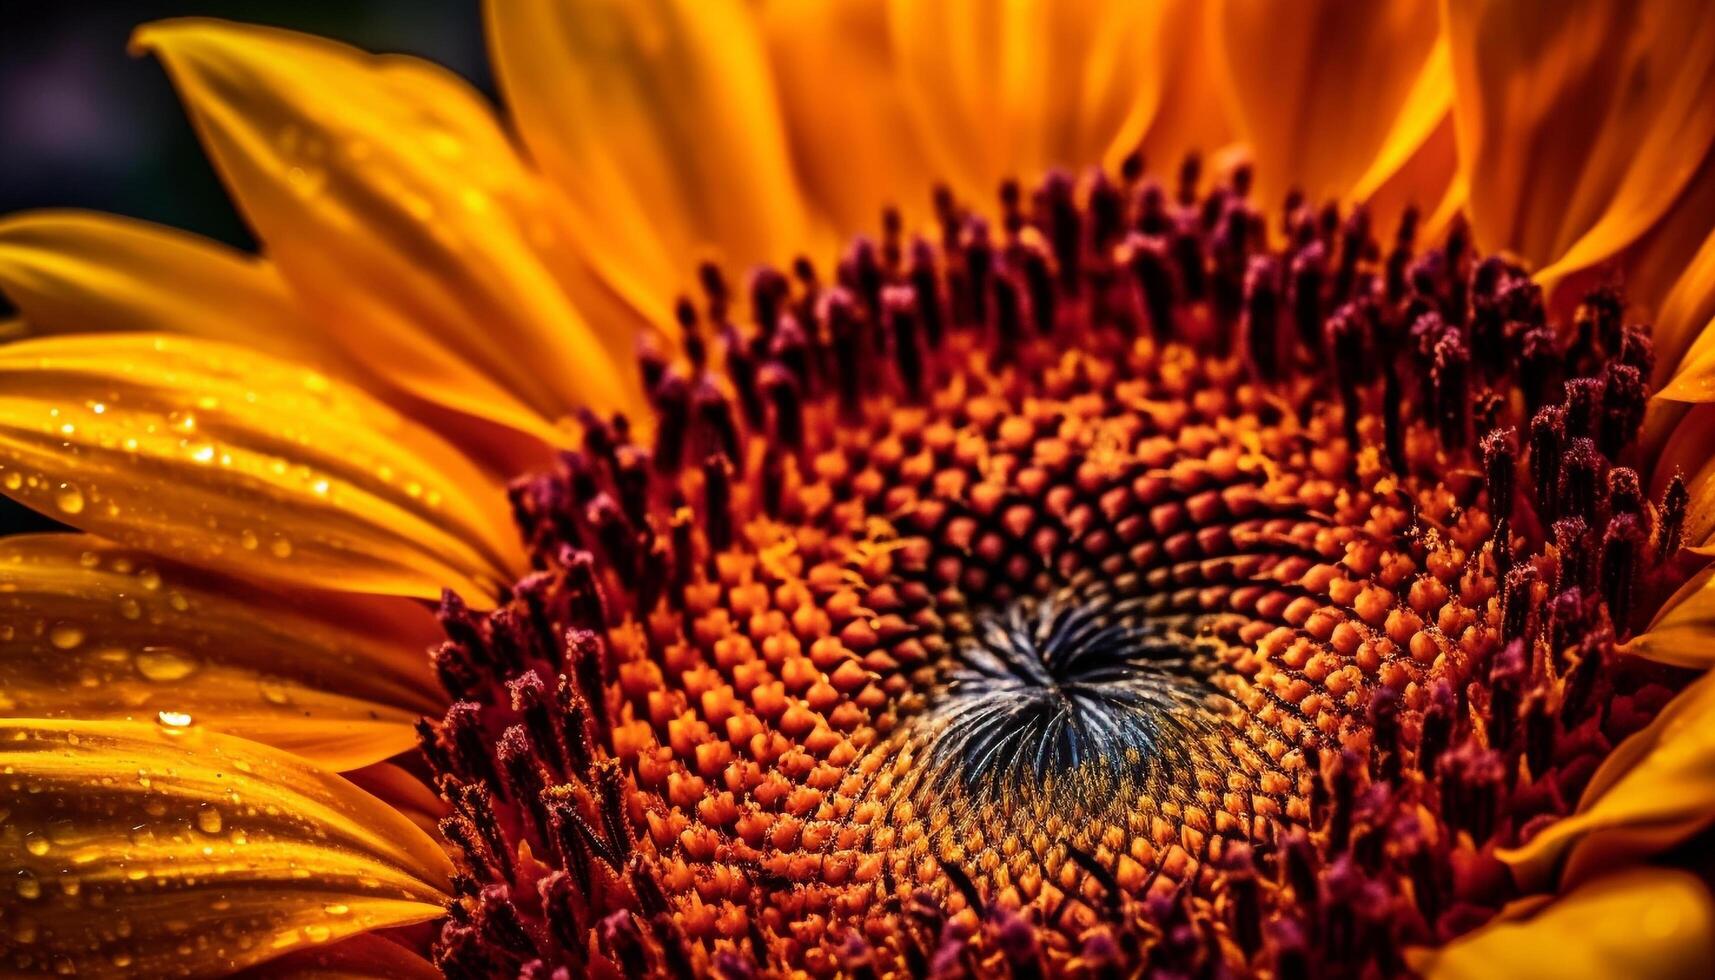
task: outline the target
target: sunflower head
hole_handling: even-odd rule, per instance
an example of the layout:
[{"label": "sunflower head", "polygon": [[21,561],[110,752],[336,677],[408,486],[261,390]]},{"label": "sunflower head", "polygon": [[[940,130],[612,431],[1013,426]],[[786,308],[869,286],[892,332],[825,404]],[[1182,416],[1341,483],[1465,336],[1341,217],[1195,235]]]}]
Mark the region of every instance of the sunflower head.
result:
[{"label": "sunflower head", "polygon": [[192,21],[147,26],[134,44],[160,56],[259,241],[254,257],[130,221],[58,212],[0,219],[0,287],[18,307],[0,348],[0,490],[81,531],[0,541],[0,972],[211,976],[231,971],[540,980],[593,976],[1639,975],[1695,973],[1715,955],[1715,913],[1696,853],[1715,817],[1708,731],[1715,453],[1708,416],[1715,192],[1715,38],[1697,4],[1271,3],[880,4],[518,0],[486,9],[510,124],[439,68],[274,31]]},{"label": "sunflower head", "polygon": [[1517,265],[1473,253],[1463,226],[1420,254],[1412,214],[1382,250],[1364,214],[1295,201],[1275,231],[1248,199],[1248,169],[1203,192],[1194,160],[1170,196],[1132,161],[1119,173],[1003,186],[993,222],[939,194],[934,231],[909,241],[890,215],[878,240],[858,239],[832,273],[757,271],[743,324],[725,279],[705,266],[703,307],[680,303],[684,359],[644,358],[652,422],[588,419],[584,445],[512,491],[538,570],[486,621],[446,599],[437,665],[458,703],[423,736],[447,796],[468,802],[447,824],[478,872],[440,942],[454,973],[505,957],[657,971],[742,961],[783,969],[1075,971],[1143,961],[1158,969],[1292,971],[1308,964],[1402,963],[1406,946],[1447,940],[1482,922],[1515,894],[1494,851],[1567,814],[1611,743],[1642,726],[1682,680],[1617,656],[1638,600],[1680,580],[1671,558],[1685,518],[1681,483],[1652,507],[1622,457],[1638,435],[1652,346],[1613,290],[1596,290],[1561,324]]}]

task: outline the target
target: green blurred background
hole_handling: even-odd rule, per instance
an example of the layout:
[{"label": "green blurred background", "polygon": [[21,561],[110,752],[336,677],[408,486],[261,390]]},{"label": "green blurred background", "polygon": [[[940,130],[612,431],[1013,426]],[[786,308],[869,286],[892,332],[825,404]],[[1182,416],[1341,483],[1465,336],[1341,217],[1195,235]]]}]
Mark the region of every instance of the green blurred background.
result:
[{"label": "green blurred background", "polygon": [[[418,54],[455,70],[492,96],[478,0],[138,0],[126,3],[89,0],[0,0],[0,213],[40,207],[77,207],[103,210],[180,227],[249,249],[254,243],[207,162],[158,62],[127,53],[127,40],[135,25],[169,17],[208,16],[284,27],[337,39],[371,51]],[[55,525],[0,497],[0,534],[49,528]]]}]

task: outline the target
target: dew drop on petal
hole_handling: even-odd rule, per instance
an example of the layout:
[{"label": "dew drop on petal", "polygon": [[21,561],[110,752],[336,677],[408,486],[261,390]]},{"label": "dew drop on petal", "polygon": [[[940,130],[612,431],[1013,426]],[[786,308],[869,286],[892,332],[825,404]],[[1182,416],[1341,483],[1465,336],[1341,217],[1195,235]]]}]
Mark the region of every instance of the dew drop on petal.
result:
[{"label": "dew drop on petal", "polygon": [[82,644],[85,638],[83,629],[73,624],[62,623],[56,625],[49,630],[48,637],[51,644],[55,647],[62,650],[71,650]]},{"label": "dew drop on petal", "polygon": [[145,647],[135,658],[134,663],[137,671],[146,680],[161,683],[180,680],[197,671],[197,663],[183,652],[175,648],[162,646]]},{"label": "dew drop on petal", "polygon": [[85,506],[85,499],[81,489],[74,484],[62,484],[55,497],[56,506],[65,514],[74,515],[81,513]]},{"label": "dew drop on petal", "polygon": [[195,721],[187,712],[162,710],[157,713],[157,723],[164,729],[170,732],[177,732],[190,727]]},{"label": "dew drop on petal", "polygon": [[213,835],[221,832],[223,825],[223,819],[220,811],[215,806],[204,804],[199,807],[196,817],[196,823],[198,828],[205,833]]}]

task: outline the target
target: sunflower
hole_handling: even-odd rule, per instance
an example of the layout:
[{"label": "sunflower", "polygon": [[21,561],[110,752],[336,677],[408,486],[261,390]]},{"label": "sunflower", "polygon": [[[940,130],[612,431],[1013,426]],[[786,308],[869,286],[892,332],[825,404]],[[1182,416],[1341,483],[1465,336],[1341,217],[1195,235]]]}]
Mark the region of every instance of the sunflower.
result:
[{"label": "sunflower", "polygon": [[107,215],[48,211],[0,219],[0,286],[18,311],[0,351],[0,491],[76,529],[0,540],[0,965],[16,974],[206,976],[251,969],[298,976],[851,975],[1698,975],[1715,956],[1705,845],[1715,817],[1715,570],[1715,425],[1715,34],[1700,3],[893,2],[495,0],[486,17],[507,119],[437,66],[271,29],[197,20],[143,26],[133,41],[169,72],[262,254]]}]

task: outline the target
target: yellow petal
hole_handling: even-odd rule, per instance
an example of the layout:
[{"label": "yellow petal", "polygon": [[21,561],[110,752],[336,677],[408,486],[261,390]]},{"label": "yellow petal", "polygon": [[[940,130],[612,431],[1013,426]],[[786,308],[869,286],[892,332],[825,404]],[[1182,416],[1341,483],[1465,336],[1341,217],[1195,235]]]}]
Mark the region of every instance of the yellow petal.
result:
[{"label": "yellow petal", "polygon": [[272,29],[190,20],[151,25],[136,32],[134,47],[158,54],[173,78],[212,157],[270,256],[310,309],[341,325],[329,335],[347,345],[351,356],[429,400],[552,439],[550,421],[582,405],[611,410],[632,404],[621,372],[531,242],[556,233],[551,221],[531,219],[529,175],[469,88],[438,68],[413,59],[370,56],[341,44]]},{"label": "yellow petal", "polygon": [[441,980],[442,974],[424,957],[380,935],[365,932],[325,946],[304,947],[244,972],[243,976],[252,980],[417,980]]},{"label": "yellow petal", "polygon": [[1622,651],[1677,666],[1705,670],[1715,667],[1715,565],[1696,574],[1663,603],[1646,630],[1622,646]]},{"label": "yellow petal", "polygon": [[1527,920],[1493,922],[1437,950],[1409,950],[1408,965],[1429,980],[1485,980],[1496,977],[1551,980],[1606,980],[1623,977],[1639,980],[1670,980],[1706,977],[1715,952],[1715,905],[1702,881],[1684,871],[1643,868],[1609,874],[1553,901]]},{"label": "yellow petal", "polygon": [[1260,203],[1274,207],[1290,187],[1298,187],[1313,200],[1367,198],[1425,142],[1448,110],[1452,96],[1450,63],[1438,40],[1438,8],[1434,0],[1356,5],[1299,3],[1294,0],[1228,0],[1210,7],[1210,16],[1218,26],[1214,51],[1242,135],[1254,149]]},{"label": "yellow petal", "polygon": [[445,707],[430,672],[426,652],[439,630],[419,603],[389,598],[277,592],[159,560],[150,555],[84,535],[48,534],[0,539],[0,716],[94,720],[153,720],[160,711],[188,712],[207,728],[285,749],[336,771],[368,765],[413,747],[415,719]]},{"label": "yellow petal", "polygon": [[898,67],[884,5],[868,0],[769,0],[763,8],[763,23],[794,159],[810,199],[842,235],[875,228],[882,208],[892,205],[914,219],[927,214],[934,175],[911,132],[908,113],[897,81]]},{"label": "yellow petal", "polygon": [[191,338],[125,334],[41,338],[0,346],[0,491],[86,531],[186,561],[315,587],[436,597],[443,586],[486,596],[521,566],[502,491],[438,438],[354,388],[303,368],[235,347]]},{"label": "yellow petal", "polygon": [[697,260],[713,249],[732,269],[763,261],[786,262],[811,244],[756,12],[739,0],[496,0],[485,6],[491,51],[501,90],[532,158],[572,202],[587,249],[608,256],[607,272],[617,279],[645,283],[667,300],[692,284]]},{"label": "yellow petal", "polygon": [[1587,880],[1614,866],[1674,847],[1715,822],[1715,674],[1707,674],[1676,696],[1645,729],[1631,736],[1614,749],[1593,776],[1575,813],[1556,822],[1519,847],[1498,853],[1527,888],[1543,888],[1558,876],[1569,884]]},{"label": "yellow petal", "polygon": [[452,867],[430,837],[350,784],[291,755],[164,716],[158,724],[0,720],[0,766],[11,786],[0,852],[9,893],[0,905],[10,937],[29,936],[15,949],[41,971],[84,975],[217,976],[300,948],[375,929],[434,918],[440,914]]},{"label": "yellow petal", "polygon": [[[1688,547],[1701,550],[1710,544],[1715,535],[1715,404],[1703,403],[1691,406],[1677,422],[1654,461],[1651,478],[1652,492],[1658,499],[1669,481],[1676,473],[1683,477],[1690,495],[1689,506],[1685,524],[1684,544]],[[1652,413],[1659,415],[1664,411],[1684,407],[1656,401],[1652,406]]]},{"label": "yellow petal", "polygon": [[1657,314],[1652,337],[1657,358],[1656,377],[1672,379],[1656,396],[1665,400],[1687,402],[1715,401],[1715,230],[1704,240],[1664,299]]},{"label": "yellow petal", "polygon": [[1644,233],[1668,208],[1693,175],[1715,137],[1715,107],[1706,96],[1715,84],[1715,33],[1706,29],[1707,7],[1699,0],[1638,4],[1596,0],[1449,0],[1446,11],[1453,54],[1461,167],[1471,189],[1470,212],[1478,242],[1488,250],[1511,249],[1542,269],[1539,278],[1548,283],[1609,257]]},{"label": "yellow petal", "polygon": [[896,0],[889,11],[906,103],[931,164],[966,197],[988,206],[1002,180],[1015,177],[1029,182],[1053,166],[1076,170],[1099,164],[1114,165],[1141,142],[1161,103],[1167,52],[1182,40],[1167,30],[1174,3],[1121,0],[1032,0],[1003,4],[966,0],[932,3]]},{"label": "yellow petal", "polygon": [[291,292],[271,264],[197,236],[135,220],[91,212],[43,210],[0,218],[0,288],[37,333],[113,331],[182,333],[237,342],[272,353],[312,362],[317,353],[306,337],[307,320],[296,310]]}]

